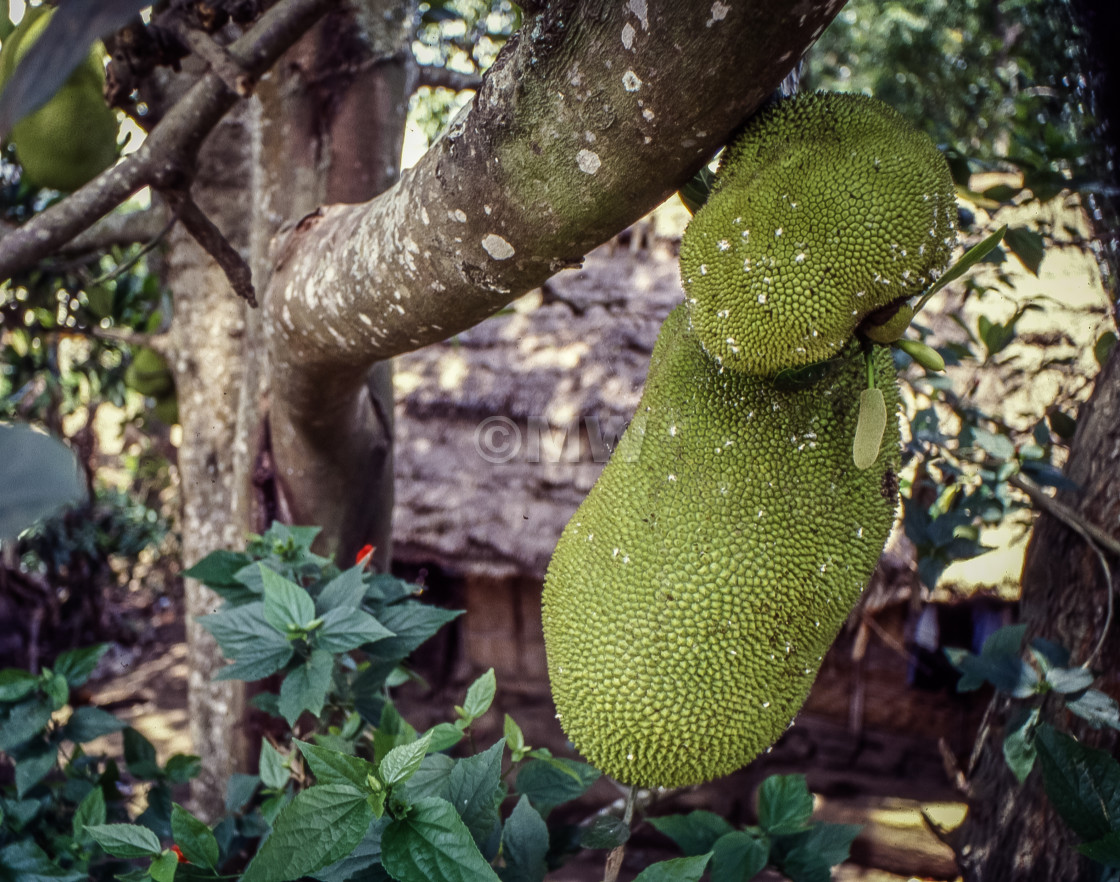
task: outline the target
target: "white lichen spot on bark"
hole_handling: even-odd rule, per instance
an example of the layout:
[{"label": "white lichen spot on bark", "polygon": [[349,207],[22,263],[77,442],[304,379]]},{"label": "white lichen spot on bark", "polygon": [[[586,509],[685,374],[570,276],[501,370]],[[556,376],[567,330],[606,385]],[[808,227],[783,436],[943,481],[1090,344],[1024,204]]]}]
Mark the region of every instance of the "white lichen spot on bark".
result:
[{"label": "white lichen spot on bark", "polygon": [[628,9],[638,18],[643,30],[649,30],[648,9],[646,0],[628,0]]},{"label": "white lichen spot on bark", "polygon": [[585,149],[581,149],[577,154],[577,163],[580,170],[588,174],[595,174],[601,166],[601,159],[595,152]]},{"label": "white lichen spot on bark", "polygon": [[624,46],[627,50],[631,50],[633,45],[634,39],[636,32],[633,26],[628,22],[622,27],[621,39]]},{"label": "white lichen spot on bark", "polygon": [[627,70],[622,78],[622,82],[627,92],[634,92],[639,91],[643,83],[633,70]]},{"label": "white lichen spot on bark", "polygon": [[647,108],[642,110],[642,117],[647,121],[653,121],[656,115],[649,109]]},{"label": "white lichen spot on bark", "polygon": [[461,209],[457,209],[448,212],[448,217],[460,223],[466,223],[468,219],[467,214]]},{"label": "white lichen spot on bark", "polygon": [[491,233],[485,236],[481,242],[482,248],[495,260],[507,260],[515,254],[515,250],[511,244],[501,236]]},{"label": "white lichen spot on bark", "polygon": [[706,23],[706,27],[711,27],[712,25],[725,19],[731,8],[728,4],[717,1],[712,4],[710,12],[712,17]]}]

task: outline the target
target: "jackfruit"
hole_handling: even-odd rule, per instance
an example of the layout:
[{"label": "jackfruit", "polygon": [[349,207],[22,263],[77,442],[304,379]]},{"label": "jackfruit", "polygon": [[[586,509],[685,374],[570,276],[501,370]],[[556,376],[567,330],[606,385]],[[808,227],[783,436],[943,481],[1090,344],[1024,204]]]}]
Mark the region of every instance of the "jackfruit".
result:
[{"label": "jackfruit", "polygon": [[[115,113],[105,103],[102,96],[105,78],[101,57],[102,47],[98,43],[84,61],[46,104],[21,120],[12,129],[9,139],[13,144],[16,156],[27,178],[38,186],[64,191],[76,190],[111,165],[117,157],[117,121]],[[53,13],[41,7],[29,7],[24,18],[0,48],[0,88],[6,85],[18,63],[46,28]]]},{"label": "jackfruit", "polygon": [[956,241],[956,205],[949,167],[932,142],[890,107],[863,95],[816,93],[780,101],[759,113],[725,151],[708,200],[695,214],[682,241],[680,263],[692,325],[708,352],[726,367],[769,377],[784,369],[826,360],[840,352],[865,315],[922,292],[944,268]]},{"label": "jackfruit", "polygon": [[876,566],[895,516],[899,460],[898,393],[889,347],[872,346],[873,374],[889,415],[881,448],[867,470],[856,469],[852,451],[862,392],[868,385],[868,368],[860,344],[852,342],[805,388],[785,389],[769,379],[727,370],[703,348],[682,304],[668,318],[659,333],[639,409],[598,481],[563,532],[545,577],[543,620],[549,672],[558,719],[577,749],[601,770],[624,783],[646,786],[685,786],[731,773],[774,742],[799,711],[824,655]]}]

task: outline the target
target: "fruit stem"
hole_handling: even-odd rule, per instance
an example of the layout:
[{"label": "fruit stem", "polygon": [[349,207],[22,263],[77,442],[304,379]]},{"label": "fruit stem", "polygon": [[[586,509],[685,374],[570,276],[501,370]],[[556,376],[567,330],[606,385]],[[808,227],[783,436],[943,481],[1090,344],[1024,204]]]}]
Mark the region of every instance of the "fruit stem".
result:
[{"label": "fruit stem", "polygon": [[[604,873],[603,882],[616,882],[621,868],[625,852],[625,843],[611,850],[607,858]],[[637,785],[631,785],[628,789],[622,821],[629,831],[633,816],[637,791]]]}]

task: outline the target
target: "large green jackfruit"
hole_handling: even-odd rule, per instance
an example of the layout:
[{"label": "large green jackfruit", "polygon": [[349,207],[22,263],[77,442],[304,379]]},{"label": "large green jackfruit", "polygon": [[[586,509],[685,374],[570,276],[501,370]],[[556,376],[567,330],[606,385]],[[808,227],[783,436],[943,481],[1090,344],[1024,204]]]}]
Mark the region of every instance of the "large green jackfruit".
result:
[{"label": "large green jackfruit", "polygon": [[781,735],[803,703],[825,653],[871,575],[894,521],[899,463],[898,393],[889,348],[874,346],[873,361],[890,417],[881,449],[870,469],[856,469],[852,454],[861,391],[868,385],[864,353],[852,342],[819,381],[804,389],[785,391],[770,380],[725,369],[702,348],[682,304],[666,320],[655,347],[643,396],[633,420],[599,479],[562,534],[545,579],[543,618],[550,679],[561,727],[591,763],[622,782],[647,786],[684,786],[727,774],[746,764]]},{"label": "large green jackfruit", "polygon": [[778,102],[757,115],[724,153],[710,198],[694,217],[681,244],[681,272],[693,327],[709,353],[729,367],[763,375],[828,359],[841,350],[865,316],[924,291],[945,266],[956,242],[954,189],[948,166],[932,142],[891,108],[867,96],[819,92]]},{"label": "large green jackfruit", "polygon": [[[85,60],[46,104],[21,120],[13,127],[9,140],[13,143],[16,156],[27,178],[39,186],[65,191],[76,190],[111,165],[117,157],[117,118],[102,96],[105,77],[101,59],[102,47],[98,43]],[[5,85],[19,62],[44,31],[54,13],[42,7],[29,7],[24,19],[5,41],[0,53],[0,88]]]}]

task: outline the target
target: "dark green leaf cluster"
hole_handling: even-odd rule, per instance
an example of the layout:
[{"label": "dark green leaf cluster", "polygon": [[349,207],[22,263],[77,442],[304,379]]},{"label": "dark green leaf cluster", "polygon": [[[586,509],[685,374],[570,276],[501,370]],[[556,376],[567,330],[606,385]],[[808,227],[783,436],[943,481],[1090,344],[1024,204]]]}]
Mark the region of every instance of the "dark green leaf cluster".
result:
[{"label": "dark green leaf cluster", "polygon": [[705,869],[710,869],[711,882],[745,882],[756,877],[769,864],[794,882],[827,882],[831,877],[831,868],[847,859],[851,844],[861,829],[858,825],[839,825],[811,821],[813,802],[804,775],[776,775],[765,779],[758,791],[758,824],[737,831],[723,817],[704,811],[648,819],[652,825],[675,842],[687,856],[653,865],[636,877],[643,882],[662,880],[698,880]]}]

